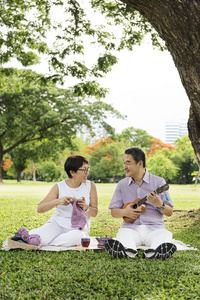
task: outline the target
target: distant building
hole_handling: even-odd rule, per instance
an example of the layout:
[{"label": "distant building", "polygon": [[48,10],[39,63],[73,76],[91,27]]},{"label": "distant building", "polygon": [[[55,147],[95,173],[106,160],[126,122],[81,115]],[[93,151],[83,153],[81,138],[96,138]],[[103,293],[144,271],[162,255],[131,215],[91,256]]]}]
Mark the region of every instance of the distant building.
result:
[{"label": "distant building", "polygon": [[179,122],[166,122],[165,127],[165,141],[168,145],[169,144],[173,145],[174,143],[177,139],[186,135],[188,135],[187,122],[185,121],[181,121]]}]

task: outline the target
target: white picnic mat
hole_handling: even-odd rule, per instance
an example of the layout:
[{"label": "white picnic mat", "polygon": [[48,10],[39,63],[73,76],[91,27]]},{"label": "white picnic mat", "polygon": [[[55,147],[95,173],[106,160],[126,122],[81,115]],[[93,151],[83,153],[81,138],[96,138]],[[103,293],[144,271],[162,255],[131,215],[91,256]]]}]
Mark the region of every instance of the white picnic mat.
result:
[{"label": "white picnic mat", "polygon": [[[40,248],[40,250],[49,251],[58,251],[75,250],[79,250],[78,247],[70,247],[68,248],[59,246],[44,246]],[[198,249],[185,244],[181,241],[173,239],[172,242],[174,244],[177,246],[177,250],[198,250]],[[91,237],[90,247],[89,245],[88,249],[96,249],[98,244],[98,243],[95,237]],[[140,249],[147,249],[149,248],[145,246],[141,246],[137,248]],[[81,246],[80,248],[82,248]]]},{"label": "white picnic mat", "polygon": [[[49,251],[60,251],[75,250],[79,251],[86,250],[97,250],[98,248],[98,242],[95,237],[90,237],[90,244],[88,248],[84,248],[80,246],[75,247],[71,247],[53,246],[43,246],[38,248],[38,250]],[[173,239],[172,242],[172,243],[176,245],[178,251],[179,250],[197,250],[199,249],[189,246],[191,245],[186,244],[181,241]],[[3,243],[2,248],[2,250],[6,250],[7,251],[11,249],[11,248],[8,247],[7,240]],[[147,249],[149,248],[145,246],[141,246],[137,248],[140,249]]]}]

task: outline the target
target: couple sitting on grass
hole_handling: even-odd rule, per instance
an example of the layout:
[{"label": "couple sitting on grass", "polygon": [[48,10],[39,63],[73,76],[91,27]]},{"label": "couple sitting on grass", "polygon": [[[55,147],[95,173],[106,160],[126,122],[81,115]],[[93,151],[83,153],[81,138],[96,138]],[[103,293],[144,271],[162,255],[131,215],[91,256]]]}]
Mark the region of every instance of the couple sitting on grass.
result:
[{"label": "couple sitting on grass", "polygon": [[[167,184],[163,178],[150,174],[145,167],[145,154],[139,147],[131,147],[125,151],[124,160],[124,166],[126,177],[120,181],[117,186],[109,206],[112,216],[116,218],[124,218],[123,224],[116,235],[116,239],[110,239],[105,242],[105,247],[109,254],[116,258],[125,258],[129,257],[133,258],[138,255],[137,250],[138,246],[147,246],[148,250],[144,250],[143,257],[149,259],[155,258],[156,259],[164,260],[172,256],[176,250],[176,246],[172,242],[172,233],[165,229],[164,220],[164,216],[171,216],[173,212],[173,206],[172,201],[168,192],[166,192]],[[55,207],[54,213],[47,223],[40,228],[34,229],[29,232],[24,228],[20,228],[11,241],[22,242],[43,246],[48,245],[71,247],[81,245],[81,238],[88,237],[90,224],[90,217],[95,217],[98,212],[98,208],[97,193],[95,184],[86,179],[89,171],[88,162],[83,156],[69,156],[65,163],[65,168],[68,178],[54,185],[46,197],[42,200],[38,206],[38,213],[44,213]],[[138,198],[141,199],[138,204]],[[135,203],[131,203],[136,199]]]}]

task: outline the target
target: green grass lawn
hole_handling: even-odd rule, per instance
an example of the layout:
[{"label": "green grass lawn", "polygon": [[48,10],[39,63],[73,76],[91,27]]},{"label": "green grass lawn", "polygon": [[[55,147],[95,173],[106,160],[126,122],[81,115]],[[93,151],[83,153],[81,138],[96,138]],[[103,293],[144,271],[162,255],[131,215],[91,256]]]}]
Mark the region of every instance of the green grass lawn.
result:
[{"label": "green grass lawn", "polygon": [[[143,260],[141,249],[139,253],[139,257],[135,259],[114,259],[106,252],[95,253],[91,252],[78,252],[74,251],[60,252],[26,251],[22,250],[13,250],[9,251],[0,251],[0,299],[84,299],[151,299],[178,299],[200,299],[200,251],[178,251],[167,261]],[[0,205],[1,209],[0,226],[0,245],[9,236],[16,232],[18,228],[24,226],[29,230],[43,225],[54,211],[43,214],[37,214],[37,205],[47,193],[53,184],[38,182],[34,183],[30,182],[17,183],[13,181],[6,181],[0,187]],[[200,249],[200,186],[186,185],[170,185],[170,191],[174,204],[174,213],[172,217],[165,219],[167,229],[171,230],[175,239],[181,240],[187,244]],[[108,208],[109,203],[117,184],[97,184],[99,203],[99,212],[97,217],[91,220],[90,236],[100,236],[104,225],[110,226],[103,233],[110,235],[110,228],[112,228],[112,234],[114,238],[123,220],[111,218]]]}]

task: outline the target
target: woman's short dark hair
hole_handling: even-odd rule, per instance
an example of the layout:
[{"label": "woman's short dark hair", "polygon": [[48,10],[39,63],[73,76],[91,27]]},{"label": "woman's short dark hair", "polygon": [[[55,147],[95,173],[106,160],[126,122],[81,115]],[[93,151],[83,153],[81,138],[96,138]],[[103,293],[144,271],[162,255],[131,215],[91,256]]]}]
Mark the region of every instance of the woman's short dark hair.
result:
[{"label": "woman's short dark hair", "polygon": [[143,161],[143,166],[145,169],[145,153],[138,147],[132,147],[130,148],[126,150],[125,149],[125,154],[131,154],[136,163],[140,162],[138,161]]},{"label": "woman's short dark hair", "polygon": [[72,176],[70,172],[71,171],[77,172],[77,171],[83,164],[84,163],[88,164],[88,163],[87,159],[82,156],[74,155],[68,157],[65,163],[64,168],[69,178],[72,178]]}]

